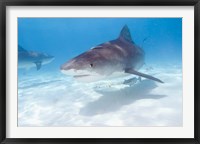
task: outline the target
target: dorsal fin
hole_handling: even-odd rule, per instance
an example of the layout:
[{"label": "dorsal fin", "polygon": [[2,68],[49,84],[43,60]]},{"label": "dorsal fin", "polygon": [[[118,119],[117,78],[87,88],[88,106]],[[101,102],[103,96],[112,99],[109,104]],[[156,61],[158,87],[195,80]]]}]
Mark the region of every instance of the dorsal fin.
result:
[{"label": "dorsal fin", "polygon": [[119,38],[123,39],[129,42],[134,43],[131,36],[130,31],[127,25],[125,25],[122,29],[120,33],[120,34]]},{"label": "dorsal fin", "polygon": [[23,46],[18,45],[18,52],[26,52],[28,51],[23,48],[21,47]]}]

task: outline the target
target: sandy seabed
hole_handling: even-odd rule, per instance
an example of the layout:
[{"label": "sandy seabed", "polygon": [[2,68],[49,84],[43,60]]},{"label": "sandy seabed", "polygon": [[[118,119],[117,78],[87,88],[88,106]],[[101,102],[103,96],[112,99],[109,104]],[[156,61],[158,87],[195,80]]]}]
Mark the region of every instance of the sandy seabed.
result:
[{"label": "sandy seabed", "polygon": [[142,81],[137,81],[134,85],[122,84],[124,80],[134,77],[133,75],[128,77],[118,78],[114,80],[102,81],[94,83],[81,83],[76,81],[72,78],[65,75],[59,72],[45,73],[38,75],[28,75],[20,76],[18,82],[18,126],[24,127],[45,126],[51,127],[58,126],[62,127],[66,126],[182,126],[182,68],[178,66],[171,66],[168,68],[157,68],[145,73],[151,74],[165,82],[163,84],[142,78]]}]

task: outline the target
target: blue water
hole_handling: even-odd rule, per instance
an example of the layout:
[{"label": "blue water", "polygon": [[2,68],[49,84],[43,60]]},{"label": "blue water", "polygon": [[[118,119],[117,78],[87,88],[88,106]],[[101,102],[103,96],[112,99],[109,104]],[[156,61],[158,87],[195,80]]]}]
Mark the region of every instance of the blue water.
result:
[{"label": "blue water", "polygon": [[[181,64],[182,56],[182,18],[18,18],[18,43],[23,47],[28,50],[39,51],[48,53],[55,56],[56,59],[49,66],[48,64],[48,69],[59,69],[60,65],[71,58],[89,49],[94,46],[107,41],[112,40],[117,38],[123,26],[126,25],[129,27],[134,42],[140,46],[142,46],[146,54],[146,62],[155,62]],[[143,42],[144,38],[146,40]]]},{"label": "blue water", "polygon": [[[181,126],[182,124],[182,18],[18,18],[18,44],[28,51],[32,51],[43,52],[54,56],[55,60],[48,64],[42,66],[38,72],[35,67],[29,69],[18,69],[18,125],[21,126]],[[103,83],[96,87],[108,87],[114,91],[110,92],[104,91],[94,90],[95,85],[87,84],[81,84],[68,77],[60,73],[60,66],[68,60],[82,53],[99,44],[118,38],[120,32],[125,24],[129,27],[133,40],[136,44],[142,47],[145,52],[145,62],[147,67],[153,67],[153,70],[147,73],[154,75],[162,80],[166,83],[164,85],[145,80],[137,84],[134,88],[123,86],[117,82],[111,83]]]}]

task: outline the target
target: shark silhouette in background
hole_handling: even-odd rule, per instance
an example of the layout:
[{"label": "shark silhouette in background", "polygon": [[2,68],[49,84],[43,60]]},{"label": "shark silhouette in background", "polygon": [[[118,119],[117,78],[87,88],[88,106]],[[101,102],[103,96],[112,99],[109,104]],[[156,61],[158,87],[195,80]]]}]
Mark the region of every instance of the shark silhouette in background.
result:
[{"label": "shark silhouette in background", "polygon": [[36,67],[38,71],[40,69],[42,65],[47,64],[53,61],[54,59],[54,57],[45,53],[41,53],[33,51],[28,51],[23,48],[19,45],[18,46],[18,68],[23,68],[28,69],[32,67]]}]

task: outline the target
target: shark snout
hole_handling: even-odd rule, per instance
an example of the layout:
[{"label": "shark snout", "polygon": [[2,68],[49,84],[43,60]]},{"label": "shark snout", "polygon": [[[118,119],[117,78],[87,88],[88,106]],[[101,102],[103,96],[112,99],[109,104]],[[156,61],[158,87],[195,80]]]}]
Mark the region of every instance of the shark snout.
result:
[{"label": "shark snout", "polygon": [[65,63],[62,65],[60,67],[61,72],[67,75],[75,75],[76,74],[76,70],[72,67],[72,64],[71,66],[68,62],[66,63]]},{"label": "shark snout", "polygon": [[66,70],[66,71],[71,69],[72,67],[71,66],[67,64],[64,64],[60,66],[60,70]]},{"label": "shark snout", "polygon": [[75,69],[75,64],[74,60],[70,60],[66,62],[60,66],[60,70],[66,70],[66,71],[71,69]]},{"label": "shark snout", "polygon": [[79,69],[76,67],[70,62],[67,62],[62,65],[60,67],[61,72],[64,74],[76,77],[85,76],[87,76],[91,73],[87,70],[81,69]]}]

